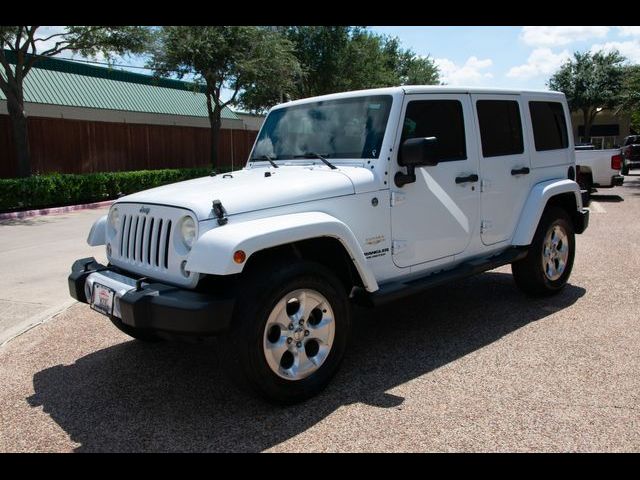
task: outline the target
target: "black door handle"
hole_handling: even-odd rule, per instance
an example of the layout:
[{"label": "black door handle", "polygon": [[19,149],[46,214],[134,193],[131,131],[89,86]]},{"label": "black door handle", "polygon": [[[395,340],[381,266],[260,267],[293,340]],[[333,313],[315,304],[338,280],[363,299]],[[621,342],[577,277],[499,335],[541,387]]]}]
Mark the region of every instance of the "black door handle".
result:
[{"label": "black door handle", "polygon": [[456,184],[458,184],[470,182],[476,182],[480,179],[479,178],[477,174],[472,174],[467,176],[461,177],[456,177],[455,180]]},{"label": "black door handle", "polygon": [[522,167],[524,168],[516,169],[512,169],[511,171],[511,175],[521,175],[528,174],[530,173],[530,169],[527,167]]}]

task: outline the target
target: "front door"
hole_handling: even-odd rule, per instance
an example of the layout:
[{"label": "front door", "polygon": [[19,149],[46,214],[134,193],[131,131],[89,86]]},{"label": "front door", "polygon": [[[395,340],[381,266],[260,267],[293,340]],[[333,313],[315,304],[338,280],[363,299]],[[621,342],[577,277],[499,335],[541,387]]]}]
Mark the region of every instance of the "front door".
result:
[{"label": "front door", "polygon": [[492,245],[509,240],[514,233],[518,219],[530,190],[530,160],[523,132],[522,106],[518,95],[479,94],[471,96],[476,114],[476,127],[479,132],[481,143],[480,154],[481,192],[481,238],[484,245]]},{"label": "front door", "polygon": [[396,145],[400,146],[407,138],[436,137],[437,166],[416,167],[416,181],[400,188],[391,184],[392,246],[393,260],[398,267],[406,267],[444,258],[463,252],[469,243],[478,219],[479,205],[478,154],[470,96],[465,94],[422,94],[405,96],[402,117],[403,121],[397,134]]}]

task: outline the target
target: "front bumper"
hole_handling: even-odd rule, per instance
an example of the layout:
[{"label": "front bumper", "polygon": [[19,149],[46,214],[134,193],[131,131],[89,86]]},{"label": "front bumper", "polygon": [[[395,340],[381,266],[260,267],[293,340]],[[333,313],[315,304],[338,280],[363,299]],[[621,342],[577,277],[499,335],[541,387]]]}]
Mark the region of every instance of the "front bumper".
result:
[{"label": "front bumper", "polygon": [[574,219],[574,230],[576,234],[580,234],[584,232],[587,228],[589,223],[589,216],[590,210],[583,208],[575,212]]},{"label": "front bumper", "polygon": [[68,278],[69,291],[72,297],[81,302],[89,303],[95,281],[116,291],[112,315],[121,319],[123,323],[135,328],[184,335],[209,336],[226,331],[229,327],[236,298],[219,296],[184,289],[161,283],[146,282],[112,266],[107,267],[98,263],[93,257],[79,259],[73,264],[71,273]]}]

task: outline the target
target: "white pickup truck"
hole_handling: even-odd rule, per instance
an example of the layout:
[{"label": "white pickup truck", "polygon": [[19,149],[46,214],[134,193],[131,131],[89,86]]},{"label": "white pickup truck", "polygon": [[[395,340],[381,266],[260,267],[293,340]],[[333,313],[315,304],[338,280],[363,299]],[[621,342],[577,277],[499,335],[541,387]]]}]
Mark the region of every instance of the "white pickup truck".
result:
[{"label": "white pickup truck", "polygon": [[607,149],[597,150],[588,145],[586,146],[576,146],[576,152],[577,180],[583,192],[583,199],[585,206],[589,204],[591,195],[593,188],[611,188],[615,186],[619,186],[623,184],[624,178],[620,173],[623,159],[620,148],[614,149]]},{"label": "white pickup truck", "polygon": [[575,252],[575,235],[586,230],[590,212],[583,207],[575,169],[575,155],[566,100],[562,93],[434,86],[411,86],[342,93],[294,101],[274,107],[266,118],[244,169],[160,187],[122,197],[90,229],[88,244],[105,245],[108,265],[100,265],[93,257],[77,260],[68,279],[70,294],[105,315],[122,331],[145,342],[169,338],[220,336],[219,344],[227,372],[265,398],[280,403],[298,402],[319,392],[333,377],[347,349],[353,302],[372,307],[510,263],[516,284],[530,296],[553,295],[563,289],[571,274]]}]

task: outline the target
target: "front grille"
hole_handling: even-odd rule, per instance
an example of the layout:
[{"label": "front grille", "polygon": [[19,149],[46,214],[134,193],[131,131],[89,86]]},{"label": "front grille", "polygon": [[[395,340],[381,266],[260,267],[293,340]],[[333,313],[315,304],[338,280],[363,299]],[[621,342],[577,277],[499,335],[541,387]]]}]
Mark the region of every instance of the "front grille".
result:
[{"label": "front grille", "polygon": [[182,220],[185,216],[191,217],[198,225],[195,215],[188,209],[163,205],[118,202],[111,208],[117,208],[119,214],[116,228],[107,228],[107,257],[110,263],[124,270],[159,281],[181,286],[194,287],[199,279],[199,275],[193,272],[186,274],[183,266],[190,252],[176,236]]},{"label": "front grille", "polygon": [[122,226],[119,233],[119,256],[122,260],[153,267],[168,269],[169,265],[170,245],[172,220],[165,218],[146,215],[125,214],[122,218]]}]

